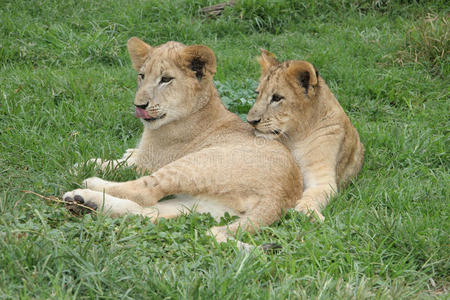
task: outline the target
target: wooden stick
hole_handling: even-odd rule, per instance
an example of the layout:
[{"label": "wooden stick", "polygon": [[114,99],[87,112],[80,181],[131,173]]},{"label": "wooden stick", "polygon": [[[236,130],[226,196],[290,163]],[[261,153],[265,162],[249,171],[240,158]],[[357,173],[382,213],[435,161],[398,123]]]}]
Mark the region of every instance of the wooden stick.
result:
[{"label": "wooden stick", "polygon": [[[32,191],[24,190],[26,191],[21,191],[26,194],[31,194],[39,197],[48,201],[51,201],[59,203],[69,204],[69,202],[64,201],[59,199],[59,198],[52,196],[48,197],[44,196]],[[74,202],[70,202],[70,205],[73,205],[81,207],[89,210],[95,213],[97,213],[97,211],[93,209],[92,208],[76,202],[77,201],[72,201]]]}]

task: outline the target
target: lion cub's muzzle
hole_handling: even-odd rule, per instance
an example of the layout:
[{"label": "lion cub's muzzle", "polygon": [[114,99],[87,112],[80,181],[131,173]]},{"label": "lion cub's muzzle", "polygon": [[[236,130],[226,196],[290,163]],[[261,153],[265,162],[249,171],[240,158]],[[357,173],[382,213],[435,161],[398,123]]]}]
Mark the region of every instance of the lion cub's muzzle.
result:
[{"label": "lion cub's muzzle", "polygon": [[267,135],[269,134],[277,136],[281,134],[281,130],[268,128],[267,123],[269,122],[264,122],[264,120],[261,124],[261,118],[256,117],[252,117],[249,112],[249,115],[247,116],[247,120],[250,125],[254,128],[256,133],[261,133],[259,134]]},{"label": "lion cub's muzzle", "polygon": [[136,105],[135,103],[136,109],[136,117],[144,120],[148,122],[164,118],[167,114],[161,114],[160,112],[159,105],[157,105],[149,107],[149,103],[147,102],[146,104],[140,105]]}]

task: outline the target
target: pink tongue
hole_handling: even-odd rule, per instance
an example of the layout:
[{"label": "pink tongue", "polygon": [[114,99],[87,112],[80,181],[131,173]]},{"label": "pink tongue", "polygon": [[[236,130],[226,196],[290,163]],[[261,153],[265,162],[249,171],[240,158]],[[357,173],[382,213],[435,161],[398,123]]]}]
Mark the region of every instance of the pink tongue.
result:
[{"label": "pink tongue", "polygon": [[136,107],[136,117],[139,118],[149,119],[151,118],[148,114],[146,110],[141,108]]}]

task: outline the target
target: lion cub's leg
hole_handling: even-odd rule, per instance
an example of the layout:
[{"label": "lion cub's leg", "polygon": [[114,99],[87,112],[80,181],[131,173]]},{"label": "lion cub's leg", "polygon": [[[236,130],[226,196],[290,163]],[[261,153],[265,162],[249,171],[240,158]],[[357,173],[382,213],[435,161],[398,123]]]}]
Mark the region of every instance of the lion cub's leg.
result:
[{"label": "lion cub's leg", "polygon": [[133,201],[119,198],[100,192],[87,189],[76,189],[76,190],[63,194],[63,199],[70,207],[70,203],[75,202],[97,211],[101,212],[112,217],[118,217],[129,214],[138,215],[142,215],[150,218],[152,222],[156,222],[159,218],[175,218],[182,214],[195,210],[195,206],[196,202],[191,199],[184,201],[185,199],[176,198],[162,202],[150,207],[143,207]]},{"label": "lion cub's leg", "polygon": [[[170,219],[194,211],[215,213],[215,211],[209,211],[210,207],[197,207],[198,201],[194,198],[182,196],[177,198],[164,201],[150,207],[143,207],[132,201],[115,197],[104,193],[87,189],[78,189],[63,194],[63,199],[70,207],[72,201],[112,217],[118,217],[129,214],[134,215],[141,215],[150,218],[151,222],[156,222],[162,218]],[[241,216],[241,218],[228,226],[222,226],[212,227],[207,234],[214,237],[219,244],[228,240],[235,240],[234,235],[239,229],[251,233],[251,234],[259,230],[261,226],[269,225],[279,218],[279,213],[274,210],[266,209],[262,211],[257,208],[246,215]],[[240,241],[236,241],[238,248],[246,251],[254,249],[254,247],[246,243]],[[76,204],[71,206],[76,208]],[[76,209],[69,209],[74,211]]]},{"label": "lion cub's leg", "polygon": [[321,213],[328,203],[331,196],[337,192],[337,185],[336,166],[338,154],[342,144],[344,133],[333,127],[327,127],[314,133],[306,140],[294,147],[293,154],[299,166],[303,176],[304,185],[304,189],[302,197],[296,204],[295,209],[310,216],[316,216],[320,221],[324,221],[324,217]]},{"label": "lion cub's leg", "polygon": [[105,193],[118,198],[131,200],[142,206],[151,206],[157,203],[162,198],[169,195],[163,192],[159,187],[157,182],[153,176],[145,176],[138,179],[124,182],[117,182],[107,181],[97,177],[92,177],[83,181],[82,186],[91,190]]},{"label": "lion cub's leg", "polygon": [[63,200],[67,203],[75,202],[86,206],[94,210],[98,210],[100,209],[104,212],[114,217],[120,216],[126,214],[142,214],[143,210],[141,206],[134,202],[126,199],[117,198],[99,191],[93,191],[89,189],[77,189],[72,191],[68,192],[63,195]]},{"label": "lion cub's leg", "polygon": [[144,176],[136,180],[124,182],[110,182],[95,177],[86,179],[83,183],[84,186],[92,190],[101,191],[116,197],[129,199],[143,206],[151,206],[155,204],[162,198],[169,195],[178,194],[187,194],[195,196],[201,194],[208,195],[221,194],[218,190],[218,186],[223,185],[223,181],[228,177],[221,176],[224,167],[221,160],[213,159],[217,154],[214,150],[205,149],[205,150],[188,155],[169,164],[161,168],[149,176]]},{"label": "lion cub's leg", "polygon": [[295,208],[298,211],[310,216],[316,216],[321,221],[325,220],[321,212],[329,202],[330,197],[334,195],[337,191],[337,185],[335,173],[335,170],[332,163],[325,164],[323,160],[316,161],[316,163],[301,167],[305,187],[301,199],[297,201]]},{"label": "lion cub's leg", "polygon": [[[258,231],[259,231],[262,226],[268,226],[279,219],[281,215],[281,211],[269,203],[274,199],[270,199],[266,204],[260,203],[252,210],[245,214],[240,216],[238,220],[226,226],[217,226],[213,227],[209,230],[208,234],[214,237],[220,243],[225,242],[228,240],[235,240],[234,236],[238,230],[244,231],[253,234]],[[254,247],[246,243],[240,241],[236,241],[237,245],[240,250],[252,250]],[[264,199],[260,199],[260,202],[264,202]],[[252,199],[248,199],[247,201],[252,201]]]}]

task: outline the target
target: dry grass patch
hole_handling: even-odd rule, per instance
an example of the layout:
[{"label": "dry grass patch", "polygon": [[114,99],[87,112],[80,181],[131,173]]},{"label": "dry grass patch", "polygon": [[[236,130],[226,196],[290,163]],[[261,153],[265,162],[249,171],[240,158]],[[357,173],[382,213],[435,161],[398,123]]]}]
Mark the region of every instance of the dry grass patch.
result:
[{"label": "dry grass patch", "polygon": [[402,65],[408,62],[420,63],[426,65],[433,75],[445,75],[449,71],[445,69],[449,61],[449,53],[450,49],[449,36],[450,27],[447,15],[440,16],[435,14],[428,14],[424,19],[420,20],[408,31],[406,36],[404,50],[398,52],[396,62]]}]

